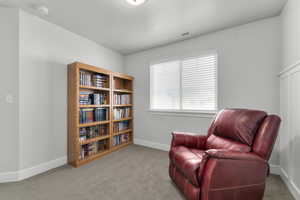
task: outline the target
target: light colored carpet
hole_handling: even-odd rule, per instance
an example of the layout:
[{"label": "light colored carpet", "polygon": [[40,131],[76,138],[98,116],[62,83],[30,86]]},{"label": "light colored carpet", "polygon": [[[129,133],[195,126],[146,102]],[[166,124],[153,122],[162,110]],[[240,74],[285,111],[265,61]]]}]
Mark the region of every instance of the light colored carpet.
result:
[{"label": "light colored carpet", "polygon": [[[89,164],[76,169],[69,166],[64,166],[20,182],[0,184],[0,199],[3,200],[120,200],[184,200],[184,198],[171,182],[168,176],[168,156],[167,152],[152,149],[134,145],[126,148],[106,156],[101,159]],[[266,192],[264,200],[293,200],[288,190],[281,180],[279,176],[270,176],[268,180]]]}]

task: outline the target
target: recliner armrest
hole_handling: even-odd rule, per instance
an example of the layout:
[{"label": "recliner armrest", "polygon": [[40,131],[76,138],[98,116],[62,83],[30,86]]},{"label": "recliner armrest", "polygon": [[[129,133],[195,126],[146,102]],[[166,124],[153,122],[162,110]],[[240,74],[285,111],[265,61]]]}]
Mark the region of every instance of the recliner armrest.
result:
[{"label": "recliner armrest", "polygon": [[[201,195],[201,199],[242,199],[245,195],[244,191],[253,191],[254,196],[249,195],[255,199],[261,199],[264,189],[269,167],[266,161],[254,153],[252,152],[246,153],[234,151],[224,150],[209,150],[205,152],[209,157],[206,166],[205,172],[202,179]],[[222,196],[220,195],[220,191],[222,191]],[[246,192],[247,195],[251,193]]]},{"label": "recliner armrest", "polygon": [[174,132],[172,133],[173,139],[172,137],[171,149],[172,147],[181,146],[185,146],[191,148],[200,149],[204,149],[207,140],[207,136],[201,135],[197,135],[192,133]]},{"label": "recliner armrest", "polygon": [[267,161],[263,159],[254,153],[251,152],[247,153],[235,151],[230,151],[222,149],[209,149],[211,150],[207,150],[206,152],[210,157],[220,159],[224,159],[239,160],[256,161],[262,162],[266,163]]}]

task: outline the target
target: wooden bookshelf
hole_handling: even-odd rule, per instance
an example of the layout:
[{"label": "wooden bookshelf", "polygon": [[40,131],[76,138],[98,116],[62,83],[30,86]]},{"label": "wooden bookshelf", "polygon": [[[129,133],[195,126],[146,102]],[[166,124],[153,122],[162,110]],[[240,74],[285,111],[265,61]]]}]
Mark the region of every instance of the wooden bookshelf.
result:
[{"label": "wooden bookshelf", "polygon": [[128,75],[123,74],[78,62],[76,62],[68,65],[68,163],[75,167],[81,166],[110,153],[125,147],[133,143],[133,82],[134,78]]}]

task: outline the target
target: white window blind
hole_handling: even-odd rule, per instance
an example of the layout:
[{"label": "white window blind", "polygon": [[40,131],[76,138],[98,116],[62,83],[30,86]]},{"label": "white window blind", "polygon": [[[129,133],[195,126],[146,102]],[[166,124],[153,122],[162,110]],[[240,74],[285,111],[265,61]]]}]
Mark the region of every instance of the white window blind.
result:
[{"label": "white window blind", "polygon": [[217,111],[217,105],[217,57],[216,53],[210,55],[202,56],[180,60],[167,62],[153,65],[150,66],[150,87],[151,92],[150,97],[150,109],[154,110],[179,111]]},{"label": "white window blind", "polygon": [[186,59],[182,61],[182,110],[216,110],[216,55],[209,55],[211,56],[200,57],[196,58]]},{"label": "white window blind", "polygon": [[180,93],[180,61],[174,61],[170,62],[163,63],[151,66],[150,72],[151,74],[151,108],[153,109],[178,110],[180,109],[180,97],[179,99]]}]

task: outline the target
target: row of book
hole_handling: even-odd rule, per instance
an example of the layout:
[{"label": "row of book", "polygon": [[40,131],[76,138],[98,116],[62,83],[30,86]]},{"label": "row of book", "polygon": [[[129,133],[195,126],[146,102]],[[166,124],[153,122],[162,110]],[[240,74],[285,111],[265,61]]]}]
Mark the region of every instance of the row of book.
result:
[{"label": "row of book", "polygon": [[127,94],[114,94],[114,104],[118,105],[127,104],[131,104],[131,95]]},{"label": "row of book", "polygon": [[79,101],[80,105],[97,105],[108,104],[108,97],[107,93],[94,93],[86,91],[81,91],[79,97]]},{"label": "row of book", "polygon": [[102,88],[108,88],[109,86],[109,77],[106,75],[99,74],[95,74],[88,72],[84,71],[80,71],[80,85],[89,86],[97,87]]},{"label": "row of book", "polygon": [[103,88],[109,87],[108,82],[108,76],[106,76],[98,74],[93,74],[92,77],[92,81],[94,86],[97,87],[105,87]]},{"label": "row of book", "polygon": [[127,118],[131,116],[131,108],[127,107],[128,108],[115,108],[113,111],[113,115],[115,120],[118,120],[123,118]]},{"label": "row of book", "polygon": [[80,109],[80,122],[81,124],[94,122],[99,121],[105,121],[109,119],[108,115],[109,113],[109,112],[107,108],[82,108],[84,109]]},{"label": "row of book", "polygon": [[112,145],[115,146],[122,145],[120,144],[127,143],[129,140],[129,135],[127,134],[121,134],[123,135],[114,136],[112,141]]},{"label": "row of book", "polygon": [[122,121],[120,122],[114,123],[113,128],[114,133],[120,132],[121,131],[126,130],[130,128],[130,121]]},{"label": "row of book", "polygon": [[94,138],[100,136],[108,135],[108,126],[106,125],[99,125],[101,126],[86,127],[80,128],[80,132],[79,130],[80,136],[80,140],[83,141],[85,140]]},{"label": "row of book", "polygon": [[99,141],[87,144],[81,146],[81,149],[79,159],[84,159],[89,156],[99,153],[108,149],[109,145],[108,147],[109,140],[102,140],[100,141]]}]

